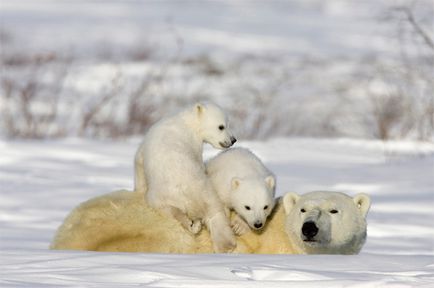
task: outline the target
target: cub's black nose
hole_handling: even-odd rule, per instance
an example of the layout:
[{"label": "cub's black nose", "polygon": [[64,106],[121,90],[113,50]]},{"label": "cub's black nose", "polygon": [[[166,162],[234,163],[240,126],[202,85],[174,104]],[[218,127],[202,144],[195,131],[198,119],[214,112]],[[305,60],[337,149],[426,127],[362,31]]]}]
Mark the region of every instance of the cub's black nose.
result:
[{"label": "cub's black nose", "polygon": [[235,137],[231,137],[231,140],[230,138],[232,145],[237,141]]},{"label": "cub's black nose", "polygon": [[303,235],[307,237],[308,238],[312,238],[317,234],[319,230],[315,223],[316,222],[310,221],[306,222],[305,222],[302,227],[302,231]]},{"label": "cub's black nose", "polygon": [[258,229],[262,227],[263,225],[263,223],[261,222],[256,222],[255,224],[254,222],[254,227]]}]

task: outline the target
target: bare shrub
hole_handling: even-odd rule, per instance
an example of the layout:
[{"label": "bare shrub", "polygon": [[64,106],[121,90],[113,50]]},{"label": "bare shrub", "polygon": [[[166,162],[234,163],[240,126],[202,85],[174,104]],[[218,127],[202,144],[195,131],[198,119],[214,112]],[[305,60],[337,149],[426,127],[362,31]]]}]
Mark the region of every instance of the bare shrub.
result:
[{"label": "bare shrub", "polygon": [[404,111],[404,103],[402,95],[392,94],[374,95],[370,94],[369,97],[372,111],[371,112],[373,116],[374,133],[374,137],[383,140],[387,140],[392,138],[392,131],[396,126],[400,124]]},{"label": "bare shrub", "polygon": [[126,115],[127,119],[125,125],[125,135],[139,135],[144,133],[155,121],[156,114],[154,115],[155,111],[159,108],[155,102],[156,95],[150,91],[152,85],[160,85],[165,75],[147,75],[141,77],[141,80],[136,87],[132,91],[128,97],[127,111]]},{"label": "bare shrub", "polygon": [[[98,101],[96,101],[90,106],[82,107],[85,109],[82,113],[81,118],[81,122],[78,133],[79,136],[85,136],[86,133],[88,133],[88,130],[95,130],[97,131],[101,129],[101,127],[107,127],[108,124],[97,120],[98,115],[101,110],[110,102],[116,97],[118,96],[120,88],[119,83],[121,77],[118,72],[111,82],[111,86],[108,91],[104,93],[99,97]],[[93,132],[94,136],[100,132]],[[92,128],[98,128],[96,129],[90,129]]]},{"label": "bare shrub", "polygon": [[[70,66],[59,53],[31,54],[10,49],[1,52],[3,69],[1,79],[0,105],[3,130],[6,137],[22,137],[33,138],[71,136],[106,138],[115,138],[142,135],[158,119],[198,100],[213,100],[229,112],[229,118],[239,137],[245,139],[261,139],[284,136],[329,137],[367,137],[385,140],[407,138],[432,141],[434,134],[434,53],[430,25],[434,17],[420,17],[421,13],[414,11],[428,1],[414,1],[411,5],[397,6],[393,3],[387,4],[389,28],[396,27],[399,55],[367,55],[363,58],[333,58],[309,55],[285,57],[281,54],[263,56],[249,55],[233,57],[215,58],[210,54],[191,56],[181,59],[183,40],[173,27],[177,50],[173,57],[164,58],[161,51],[151,47],[113,47],[101,45],[100,51],[94,51],[90,60],[88,54]],[[384,89],[372,90],[368,87],[374,82],[382,83]],[[72,81],[65,83],[66,72],[70,72]],[[0,33],[0,38],[5,38],[9,44],[10,35]],[[115,76],[109,76],[113,69],[119,69]],[[77,85],[76,79],[86,84]]]},{"label": "bare shrub", "polygon": [[[31,138],[59,137],[64,136],[66,131],[57,125],[57,120],[59,104],[59,99],[63,86],[63,82],[67,74],[67,65],[53,65],[52,61],[55,57],[48,55],[44,56],[42,55],[26,59],[26,67],[28,70],[27,76],[20,79],[11,77],[3,73],[1,77],[2,97],[2,115],[4,123],[4,128],[8,137]],[[22,61],[16,62],[5,62],[9,65],[22,65]]]},{"label": "bare shrub", "polygon": [[199,55],[201,56],[194,57],[190,57],[182,61],[182,64],[194,66],[200,73],[209,76],[222,76],[225,72],[223,68],[216,63],[210,56],[206,55]]},{"label": "bare shrub", "polygon": [[400,57],[395,65],[389,65],[374,63],[372,71],[372,78],[384,83],[390,88],[382,93],[372,93],[366,90],[371,109],[371,115],[364,115],[364,119],[372,117],[371,126],[374,137],[384,140],[393,139],[411,138],[426,141],[432,140],[434,136],[434,57],[433,24],[434,8],[431,1],[416,1],[397,2],[390,5],[384,13],[382,19],[395,29],[395,36],[399,45]]}]

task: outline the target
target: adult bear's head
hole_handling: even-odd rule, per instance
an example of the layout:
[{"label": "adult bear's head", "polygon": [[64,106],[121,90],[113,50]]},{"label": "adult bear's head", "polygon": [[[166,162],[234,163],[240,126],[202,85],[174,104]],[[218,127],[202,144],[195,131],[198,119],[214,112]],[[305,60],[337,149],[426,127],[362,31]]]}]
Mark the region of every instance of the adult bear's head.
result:
[{"label": "adult bear's head", "polygon": [[364,194],[358,194],[353,198],[343,193],[337,192],[314,191],[303,195],[298,195],[294,193],[287,193],[283,199],[283,203],[286,215],[286,221],[285,228],[288,235],[295,245],[303,252],[307,254],[357,254],[362,247],[366,239],[366,235],[367,227],[365,219],[370,207],[370,199],[368,195]]}]

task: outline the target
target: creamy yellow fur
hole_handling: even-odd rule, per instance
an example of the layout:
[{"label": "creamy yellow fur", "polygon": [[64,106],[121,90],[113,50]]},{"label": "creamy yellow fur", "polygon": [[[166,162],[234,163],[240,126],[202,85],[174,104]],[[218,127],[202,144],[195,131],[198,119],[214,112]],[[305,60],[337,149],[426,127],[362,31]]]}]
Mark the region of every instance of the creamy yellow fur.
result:
[{"label": "creamy yellow fur", "polygon": [[[115,192],[91,199],[81,204],[70,213],[58,230],[50,248],[61,250],[80,250],[126,252],[184,253],[214,253],[208,230],[204,229],[197,235],[193,235],[182,227],[178,221],[163,215],[146,205],[142,194],[124,190]],[[294,248],[284,230],[285,215],[283,206],[279,202],[262,233],[249,232],[237,238],[237,247],[233,253],[295,254],[303,252]]]}]

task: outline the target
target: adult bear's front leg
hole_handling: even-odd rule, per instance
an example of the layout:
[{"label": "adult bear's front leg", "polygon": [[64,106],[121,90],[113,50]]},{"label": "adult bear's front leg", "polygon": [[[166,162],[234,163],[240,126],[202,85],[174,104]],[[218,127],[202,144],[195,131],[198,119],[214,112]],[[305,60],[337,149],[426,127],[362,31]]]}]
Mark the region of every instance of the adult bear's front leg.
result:
[{"label": "adult bear's front leg", "polygon": [[206,223],[210,232],[211,238],[212,239],[214,252],[219,253],[225,253],[233,251],[236,247],[236,239],[231,229],[229,221],[225,215],[223,211],[217,213],[213,215],[208,219],[207,219]]}]

